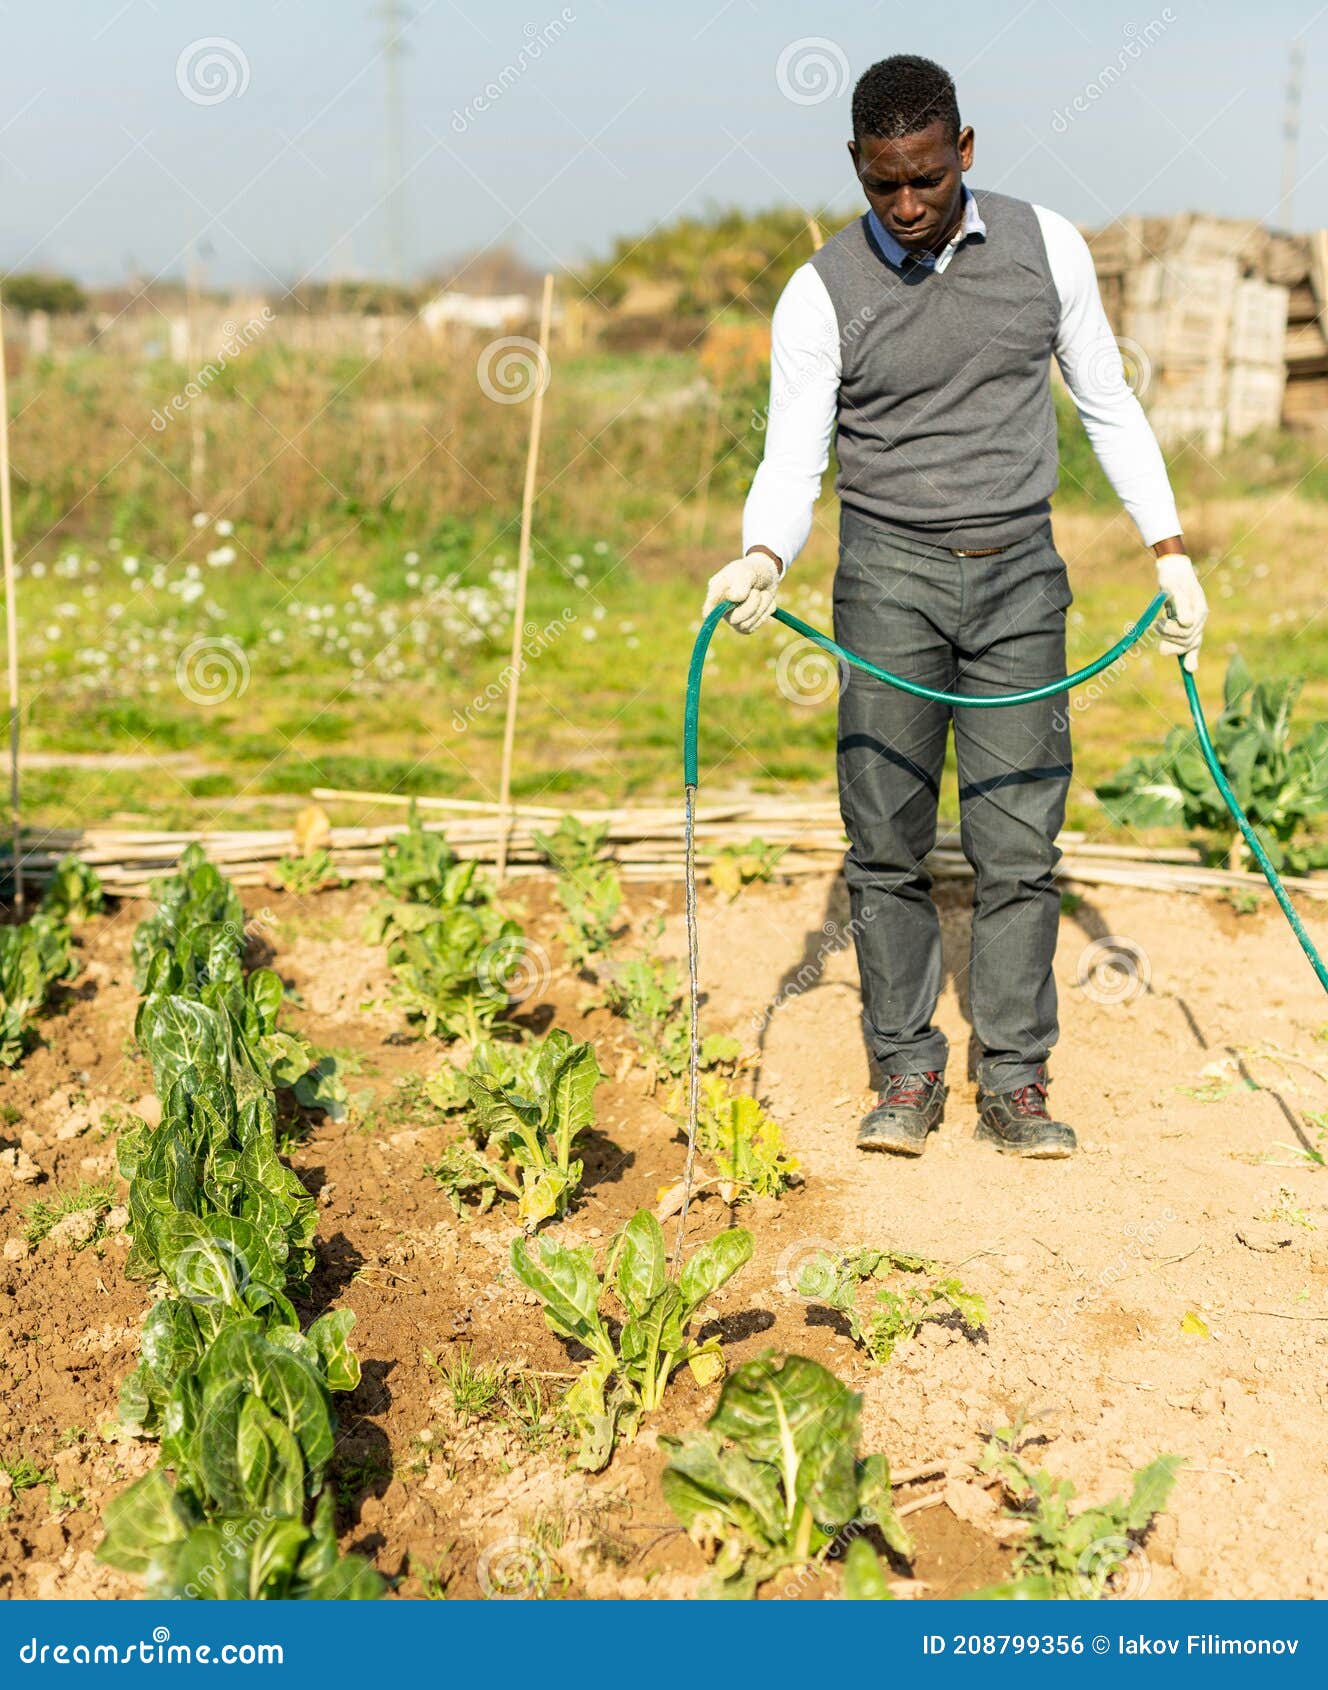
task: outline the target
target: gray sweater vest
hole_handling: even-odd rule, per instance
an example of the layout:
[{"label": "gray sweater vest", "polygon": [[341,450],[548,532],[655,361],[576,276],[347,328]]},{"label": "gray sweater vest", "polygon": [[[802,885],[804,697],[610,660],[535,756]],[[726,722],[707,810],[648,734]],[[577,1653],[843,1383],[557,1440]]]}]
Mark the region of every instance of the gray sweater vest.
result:
[{"label": "gray sweater vest", "polygon": [[829,241],[812,259],[837,314],[842,360],[837,416],[838,494],[843,506],[919,540],[963,550],[1005,545],[1029,536],[1046,521],[1058,474],[1056,426],[1048,369],[1061,310],[1036,214],[1030,204],[995,192],[975,192],[988,234],[966,239],[943,272],[895,269],[873,241],[865,214]]}]

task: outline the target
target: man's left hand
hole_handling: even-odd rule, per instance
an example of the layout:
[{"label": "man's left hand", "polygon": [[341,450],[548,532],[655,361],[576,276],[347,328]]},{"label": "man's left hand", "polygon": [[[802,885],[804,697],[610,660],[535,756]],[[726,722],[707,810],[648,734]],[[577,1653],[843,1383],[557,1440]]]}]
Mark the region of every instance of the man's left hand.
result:
[{"label": "man's left hand", "polygon": [[1157,577],[1159,588],[1168,595],[1169,604],[1159,624],[1161,637],[1158,648],[1163,654],[1182,656],[1185,669],[1192,673],[1197,671],[1199,652],[1208,611],[1206,598],[1190,558],[1183,553],[1173,552],[1157,558]]}]

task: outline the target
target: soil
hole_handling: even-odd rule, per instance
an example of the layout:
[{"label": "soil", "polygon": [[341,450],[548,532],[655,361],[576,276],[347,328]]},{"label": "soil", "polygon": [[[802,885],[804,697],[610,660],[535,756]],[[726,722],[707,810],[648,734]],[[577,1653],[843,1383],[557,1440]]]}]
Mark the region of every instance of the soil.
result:
[{"label": "soil", "polygon": [[[939,1018],[952,1042],[946,1120],[919,1162],[859,1155],[852,1134],[871,1098],[842,883],[831,878],[748,888],[732,903],[701,894],[703,1030],[733,1032],[757,1055],[754,1083],[801,1162],[806,1181],[784,1198],[743,1206],[757,1254],[705,1312],[733,1364],[773,1346],[813,1356],[863,1392],[863,1450],[888,1453],[917,1552],[891,1569],[899,1595],[949,1597],[1010,1575],[1015,1527],[976,1464],[992,1428],[1025,1423],[1029,1459],[1072,1481],[1085,1504],[1126,1491],[1132,1471],[1163,1451],[1186,1457],[1170,1504],[1130,1568],[1128,1594],[1160,1598],[1328,1595],[1328,1411],[1323,1380],[1328,1321],[1328,1169],[1315,1162],[1328,1103],[1328,1004],[1277,912],[1238,917],[1226,903],[1114,889],[1092,893],[1063,918],[1058,962],[1063,1034],[1053,1062],[1053,1108],[1079,1131],[1082,1153],[1070,1162],[1018,1163],[974,1143],[964,978],[970,919],[962,887],[940,892],[947,967]],[[552,1405],[573,1363],[505,1265],[515,1229],[504,1211],[460,1219],[425,1169],[455,1130],[403,1083],[446,1057],[387,1008],[382,954],[359,938],[371,888],[316,895],[248,894],[256,947],[299,995],[290,1020],[342,1059],[356,1108],[345,1122],[317,1121],[289,1156],[321,1207],[318,1263],[301,1313],[352,1307],[364,1378],[341,1411],[334,1472],[343,1545],[371,1556],[401,1596],[473,1596],[497,1587],[553,1596],[687,1596],[706,1566],[662,1503],[658,1436],[701,1424],[715,1399],[683,1370],[649,1428],[599,1476],[579,1474]],[[113,1414],[150,1292],[124,1278],[125,1233],[101,1233],[87,1247],[23,1243],[23,1213],[34,1199],[90,1181],[113,1185],[115,1128],[128,1113],[151,1110],[149,1069],[134,1049],[130,937],[146,906],[125,903],[80,934],[86,967],[20,1068],[0,1074],[0,1147],[25,1151],[41,1178],[22,1182],[0,1163],[1,1460],[33,1462],[41,1480],[0,1492],[0,1593],[12,1596],[134,1596],[138,1583],[94,1562],[105,1498],[155,1462],[155,1448],[117,1437]],[[525,923],[553,968],[523,1015],[594,1039],[606,1071],[581,1199],[556,1235],[598,1245],[679,1176],[683,1148],[620,1023],[586,1003],[594,987],[563,968],[547,886],[521,883]],[[854,1347],[838,1318],[792,1293],[798,1263],[811,1249],[887,1244],[943,1260],[988,1304],[982,1331],[935,1321],[880,1369]],[[506,1370],[506,1400],[480,1419],[459,1414],[442,1373],[462,1357]],[[680,887],[633,887],[624,950],[658,917],[666,954],[684,955]],[[731,1223],[731,1211],[712,1193],[692,1206],[693,1242]],[[838,1588],[834,1573],[778,1581],[766,1594],[821,1598]],[[1303,912],[1313,937],[1328,950],[1328,917],[1314,904]],[[1126,966],[1093,970],[1106,945]]]}]

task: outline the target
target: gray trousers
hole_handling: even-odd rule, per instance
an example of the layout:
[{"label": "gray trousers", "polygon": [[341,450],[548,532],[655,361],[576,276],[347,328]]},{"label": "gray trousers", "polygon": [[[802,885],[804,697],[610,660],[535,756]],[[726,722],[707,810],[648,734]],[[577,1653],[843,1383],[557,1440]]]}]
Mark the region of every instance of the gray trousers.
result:
[{"label": "gray trousers", "polygon": [[[936,840],[939,790],[951,717],[954,725],[963,851],[975,874],[968,996],[974,1030],[982,1050],[977,1082],[985,1090],[1007,1091],[1040,1078],[1058,1032],[1054,961],[1060,900],[1053,878],[1072,764],[1065,695],[1013,708],[964,709],[920,700],[845,665],[839,703],[837,763],[841,811],[850,843],[845,863],[868,1046],[886,1075],[945,1070],[948,1040],[932,1021],[943,977],[941,934],[924,860]],[[995,557],[970,558],[893,534],[846,509],[841,516],[839,567],[833,584],[835,639],[880,666],[933,688],[979,695],[1026,689],[1065,676],[1065,613],[1072,599],[1065,565],[1054,548],[1049,524]]]}]

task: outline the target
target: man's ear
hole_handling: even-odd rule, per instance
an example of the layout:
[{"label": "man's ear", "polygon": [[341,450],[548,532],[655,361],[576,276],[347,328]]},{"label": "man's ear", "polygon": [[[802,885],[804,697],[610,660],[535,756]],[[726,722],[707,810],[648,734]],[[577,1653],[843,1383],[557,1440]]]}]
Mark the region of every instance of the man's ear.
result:
[{"label": "man's ear", "polygon": [[960,132],[957,144],[962,170],[966,172],[971,168],[973,162],[975,137],[973,127],[965,126]]}]

